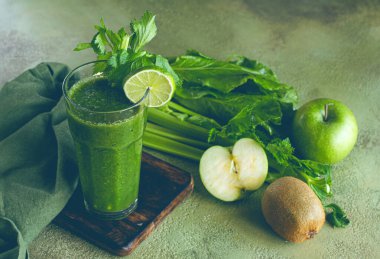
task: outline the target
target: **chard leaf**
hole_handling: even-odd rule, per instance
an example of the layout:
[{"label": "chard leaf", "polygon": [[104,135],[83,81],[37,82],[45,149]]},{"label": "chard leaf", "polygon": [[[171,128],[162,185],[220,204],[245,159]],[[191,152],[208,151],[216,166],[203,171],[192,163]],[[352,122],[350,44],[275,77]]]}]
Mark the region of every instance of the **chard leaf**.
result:
[{"label": "chard leaf", "polygon": [[155,22],[155,15],[147,11],[146,11],[141,19],[142,20],[136,20],[132,21],[130,25],[132,33],[133,33],[130,40],[131,42],[131,47],[134,52],[137,52],[148,43],[155,37],[157,32],[157,28]]}]

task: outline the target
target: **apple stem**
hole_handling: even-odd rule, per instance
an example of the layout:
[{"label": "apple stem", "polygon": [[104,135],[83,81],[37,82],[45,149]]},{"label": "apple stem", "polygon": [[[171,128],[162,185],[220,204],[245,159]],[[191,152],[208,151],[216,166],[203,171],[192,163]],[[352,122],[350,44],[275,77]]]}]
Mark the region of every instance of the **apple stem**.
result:
[{"label": "apple stem", "polygon": [[327,120],[329,116],[329,106],[334,104],[332,103],[326,103],[325,106],[325,114],[323,116],[323,121],[327,121]]},{"label": "apple stem", "polygon": [[324,121],[327,121],[328,115],[328,104],[325,104],[324,109],[324,118],[323,116]]},{"label": "apple stem", "polygon": [[326,105],[325,103],[324,109],[324,113],[323,120],[326,122],[328,119],[328,114],[329,116],[328,111],[328,109],[329,105],[333,105],[331,103],[327,103]]}]

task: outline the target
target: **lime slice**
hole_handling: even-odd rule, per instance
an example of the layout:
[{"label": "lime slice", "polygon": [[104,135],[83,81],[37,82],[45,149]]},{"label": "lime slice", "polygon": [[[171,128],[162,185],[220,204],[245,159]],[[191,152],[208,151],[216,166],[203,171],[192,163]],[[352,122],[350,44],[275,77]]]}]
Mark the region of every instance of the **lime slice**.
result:
[{"label": "lime slice", "polygon": [[173,78],[169,75],[165,74],[160,71],[153,69],[146,69],[138,72],[133,75],[126,80],[123,87],[125,93],[128,99],[134,103],[140,101],[143,97],[149,88],[148,99],[148,107],[159,107],[164,105],[169,102],[173,95],[175,90],[175,84]]}]

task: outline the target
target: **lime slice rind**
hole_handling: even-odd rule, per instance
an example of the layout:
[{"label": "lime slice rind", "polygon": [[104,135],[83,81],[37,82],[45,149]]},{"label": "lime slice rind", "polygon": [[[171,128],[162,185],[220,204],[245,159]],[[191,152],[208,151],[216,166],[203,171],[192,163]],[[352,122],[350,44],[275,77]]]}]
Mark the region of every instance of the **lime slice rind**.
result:
[{"label": "lime slice rind", "polygon": [[124,84],[123,89],[127,97],[131,102],[136,103],[140,101],[144,96],[149,88],[149,92],[147,97],[148,101],[148,107],[159,107],[164,105],[170,101],[173,95],[175,90],[175,86],[174,79],[169,75],[165,74],[158,70],[152,69],[146,69],[138,72],[128,78],[127,79]]}]

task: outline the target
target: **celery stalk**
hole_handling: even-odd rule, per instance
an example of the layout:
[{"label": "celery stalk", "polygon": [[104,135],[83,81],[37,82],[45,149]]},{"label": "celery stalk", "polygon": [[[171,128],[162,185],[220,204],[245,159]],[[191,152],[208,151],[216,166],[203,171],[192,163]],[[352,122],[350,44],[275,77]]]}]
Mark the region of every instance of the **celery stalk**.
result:
[{"label": "celery stalk", "polygon": [[168,106],[173,109],[186,114],[191,115],[198,115],[200,114],[196,113],[195,112],[188,109],[174,102],[169,102]]},{"label": "celery stalk", "polygon": [[152,123],[147,123],[146,132],[152,133],[153,134],[171,139],[189,145],[202,149],[206,149],[211,146],[210,144],[200,141],[194,139],[188,138],[181,136],[178,132],[156,125]]},{"label": "celery stalk", "polygon": [[190,123],[185,121],[181,121],[171,115],[157,109],[148,109],[148,119],[149,121],[161,126],[177,132],[181,134],[182,136],[198,140],[207,143],[209,132],[208,130]]},{"label": "celery stalk", "polygon": [[164,137],[154,134],[146,130],[143,137],[143,146],[171,154],[197,161],[199,161],[203,153],[203,150],[199,149],[177,141]]}]

